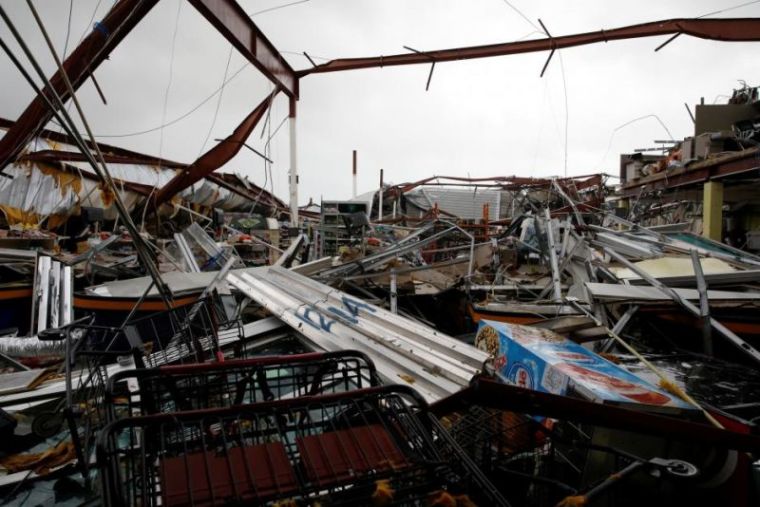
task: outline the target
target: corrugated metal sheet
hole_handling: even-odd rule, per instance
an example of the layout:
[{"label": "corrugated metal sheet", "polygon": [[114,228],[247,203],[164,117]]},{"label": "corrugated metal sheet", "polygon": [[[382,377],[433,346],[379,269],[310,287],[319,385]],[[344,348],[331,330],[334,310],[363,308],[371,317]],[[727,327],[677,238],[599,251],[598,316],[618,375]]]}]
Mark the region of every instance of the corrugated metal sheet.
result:
[{"label": "corrugated metal sheet", "polygon": [[405,196],[410,203],[423,210],[429,210],[436,202],[439,209],[463,219],[472,220],[480,220],[483,215],[483,205],[489,203],[489,220],[495,220],[499,218],[501,195],[501,191],[488,189],[431,187],[418,188],[406,193]]},{"label": "corrugated metal sheet", "polygon": [[[70,169],[71,177],[56,167],[39,163],[14,164],[5,168],[4,173],[14,178],[0,178],[0,207],[15,210],[27,216],[24,220],[40,220],[50,215],[67,216],[79,206],[90,206],[104,209],[106,219],[113,219],[117,216],[111,201],[102,191],[97,180],[85,177],[95,174],[88,162],[65,162],[65,166]],[[178,194],[185,202],[231,211],[249,209],[251,205],[250,200],[207,180],[201,180]],[[148,165],[109,163],[108,170],[115,180],[160,188],[175,176],[177,170]],[[76,147],[38,137],[29,142],[24,152],[51,150],[78,152]],[[132,209],[144,197],[134,192],[123,189],[118,192],[128,209]],[[0,128],[0,139],[7,131]],[[245,179],[238,177],[242,184]]]}]

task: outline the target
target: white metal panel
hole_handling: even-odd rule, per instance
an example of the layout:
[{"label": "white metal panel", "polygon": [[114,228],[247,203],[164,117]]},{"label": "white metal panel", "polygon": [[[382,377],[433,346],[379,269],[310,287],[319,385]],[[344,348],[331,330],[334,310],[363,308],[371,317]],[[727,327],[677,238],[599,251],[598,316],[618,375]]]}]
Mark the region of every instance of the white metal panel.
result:
[{"label": "white metal panel", "polygon": [[339,291],[282,268],[260,268],[240,274],[233,273],[228,276],[228,281],[247,296],[261,304],[276,316],[301,333],[316,348],[326,350],[356,349],[366,353],[375,363],[379,373],[387,382],[409,384],[416,389],[428,400],[435,401],[458,391],[467,385],[473,376],[479,372],[488,357],[486,353],[409,319],[398,316]]},{"label": "white metal panel", "polygon": [[37,321],[37,333],[48,328],[48,310],[50,290],[50,280],[51,258],[47,256],[41,256],[38,261],[37,269],[38,285],[38,289],[39,293],[34,295],[39,299]]},{"label": "white metal panel", "polygon": [[73,321],[73,275],[71,266],[64,266],[62,270],[61,281],[61,307],[61,325],[67,325]]},{"label": "white metal panel", "polygon": [[52,261],[50,272],[50,287],[49,310],[49,328],[59,328],[60,306],[60,298],[61,264],[57,261]]}]

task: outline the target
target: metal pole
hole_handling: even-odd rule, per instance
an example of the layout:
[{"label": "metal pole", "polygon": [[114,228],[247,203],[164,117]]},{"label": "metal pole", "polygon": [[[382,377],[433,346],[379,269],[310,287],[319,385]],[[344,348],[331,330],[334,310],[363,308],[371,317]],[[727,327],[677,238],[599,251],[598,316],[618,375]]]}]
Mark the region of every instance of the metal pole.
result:
[{"label": "metal pole", "polygon": [[554,239],[552,223],[549,209],[545,207],[546,232],[552,275],[552,280],[554,296],[554,301],[558,302],[562,301],[561,284],[557,256]]},{"label": "metal pole", "polygon": [[353,149],[352,179],[352,198],[356,199],[357,195],[357,151]]},{"label": "metal pole", "polygon": [[378,221],[382,221],[383,217],[383,170],[381,167],[380,172],[380,178],[379,197],[378,216],[377,214]]},{"label": "metal pole", "polygon": [[[99,166],[76,129],[75,125],[68,113],[61,98],[47,78],[29,49],[4,11],[0,7],[0,14],[44,83],[55,101],[58,109],[69,124],[70,135],[75,138],[83,154],[87,158],[95,172],[112,193],[116,210],[130,233],[136,250],[147,272],[155,282],[158,290],[164,302],[170,308],[171,293],[162,279],[157,267],[150,256],[146,244],[133,222],[110,175],[100,147],[97,143],[70,81],[56,52],[53,44],[31,0],[26,1],[43,35],[72,100],[77,110],[101,165]],[[54,106],[52,109],[54,116],[56,111]]]},{"label": "metal pole", "polygon": [[391,269],[390,276],[390,311],[394,314],[398,314],[397,307],[397,274],[395,269]]},{"label": "metal pole", "polygon": [[697,282],[697,288],[700,298],[700,311],[702,323],[703,348],[704,354],[713,355],[713,349],[710,320],[710,315],[709,302],[707,294],[707,285],[704,276],[699,255],[697,251],[693,249],[690,252],[694,272]]},{"label": "metal pole", "polygon": [[289,119],[290,129],[290,162],[289,181],[290,203],[290,224],[291,228],[298,228],[298,184],[297,161],[296,126],[296,98],[290,97]]},{"label": "metal pole", "polygon": [[[636,305],[631,305],[621,317],[611,330],[613,334],[620,335],[631,319],[638,310],[640,306]],[[601,352],[608,352],[611,348],[615,341],[614,338],[610,338],[607,342],[603,344],[599,350]]]}]

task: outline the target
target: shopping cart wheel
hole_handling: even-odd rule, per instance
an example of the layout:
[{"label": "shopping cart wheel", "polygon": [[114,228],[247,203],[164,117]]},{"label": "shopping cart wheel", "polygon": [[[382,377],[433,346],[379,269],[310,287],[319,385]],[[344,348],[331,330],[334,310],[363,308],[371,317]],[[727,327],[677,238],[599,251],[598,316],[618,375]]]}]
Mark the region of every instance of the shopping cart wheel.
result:
[{"label": "shopping cart wheel", "polygon": [[699,469],[691,463],[677,459],[672,459],[653,458],[649,462],[655,465],[674,478],[686,479],[694,477],[699,474]]},{"label": "shopping cart wheel", "polygon": [[31,427],[33,433],[40,438],[49,438],[59,433],[63,425],[64,417],[63,412],[54,412],[41,412],[33,419]]}]

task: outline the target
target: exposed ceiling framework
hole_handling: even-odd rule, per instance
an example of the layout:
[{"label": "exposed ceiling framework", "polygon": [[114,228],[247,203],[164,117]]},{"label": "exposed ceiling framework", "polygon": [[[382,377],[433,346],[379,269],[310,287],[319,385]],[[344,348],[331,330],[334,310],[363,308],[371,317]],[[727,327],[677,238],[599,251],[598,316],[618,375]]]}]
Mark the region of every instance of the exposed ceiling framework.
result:
[{"label": "exposed ceiling framework", "polygon": [[[545,51],[553,52],[558,49],[609,41],[671,34],[677,36],[682,34],[719,41],[760,41],[760,18],[708,19],[674,19],[579,34],[508,43],[445,49],[433,51],[361,58],[338,59],[300,71],[294,71],[282,56],[235,0],[188,0],[233,46],[275,85],[275,91],[255,108],[230,136],[214,147],[180,173],[155,195],[153,204],[159,205],[196,181],[207,176],[237,154],[271,103],[274,96],[281,91],[290,97],[291,117],[295,117],[295,102],[298,96],[300,78],[312,74],[378,67],[432,63]],[[76,90],[156,4],[159,0],[119,0],[105,17],[64,62],[64,68]],[[42,97],[36,96],[0,142],[0,170],[18,157],[24,145],[50,121],[52,114]],[[50,78],[50,86],[65,100],[69,99],[61,74],[57,72]],[[295,184],[296,178],[292,176],[291,185]]]},{"label": "exposed ceiling framework", "polygon": [[298,72],[299,78],[310,74],[382,67],[485,58],[515,54],[554,50],[609,41],[665,35],[683,34],[705,39],[736,42],[741,41],[760,41],[760,18],[733,18],[731,19],[672,19],[586,33],[507,43],[456,48],[382,56],[358,58],[336,59]]}]

